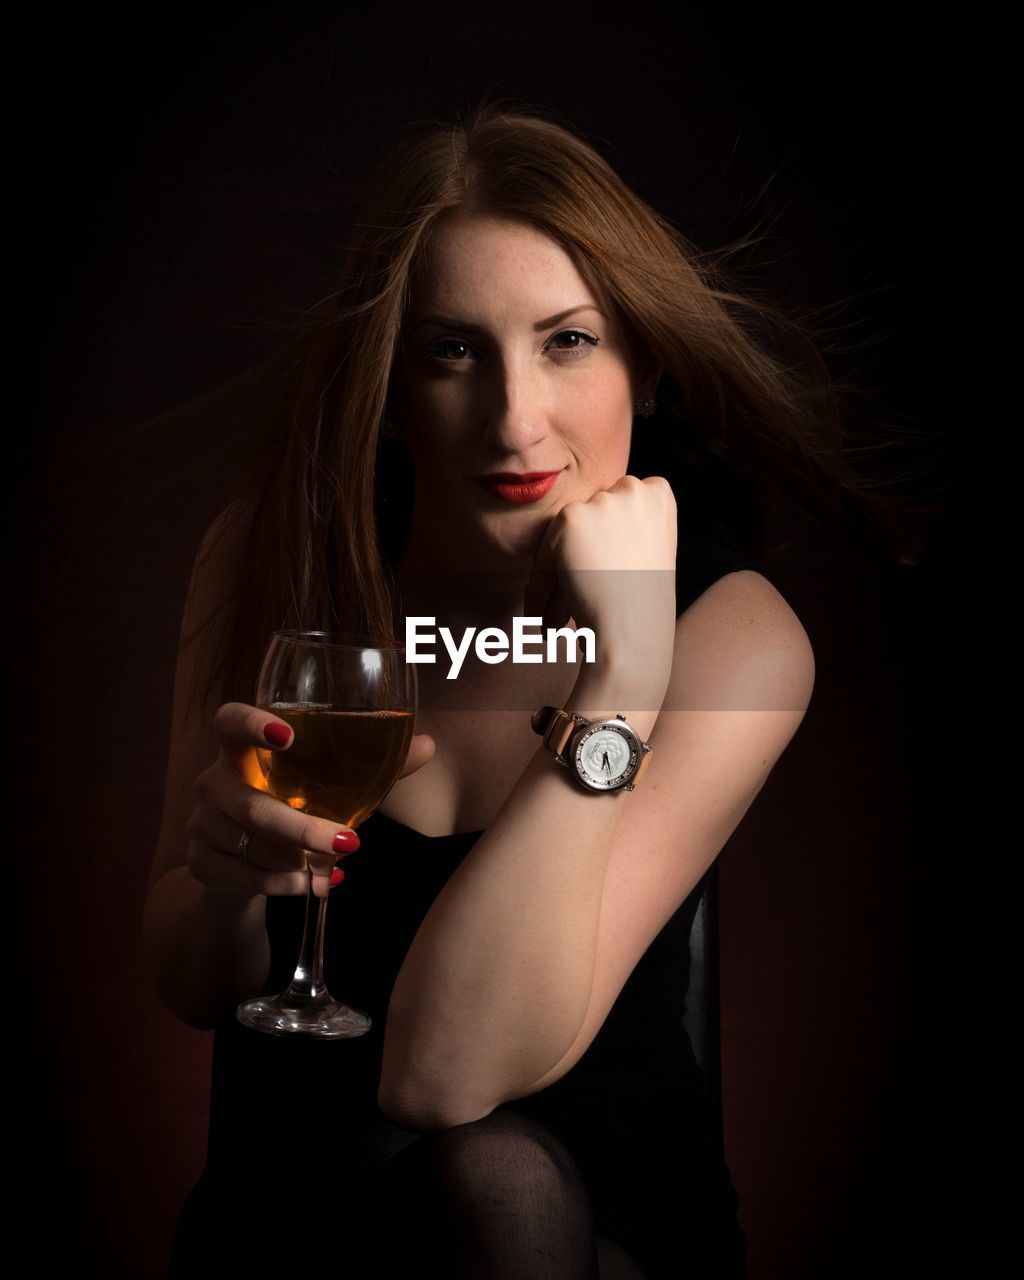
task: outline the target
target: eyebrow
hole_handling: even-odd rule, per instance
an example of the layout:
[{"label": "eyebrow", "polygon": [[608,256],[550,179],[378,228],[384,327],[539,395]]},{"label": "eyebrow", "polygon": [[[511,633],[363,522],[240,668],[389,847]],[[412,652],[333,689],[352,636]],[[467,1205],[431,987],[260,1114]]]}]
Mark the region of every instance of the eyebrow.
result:
[{"label": "eyebrow", "polygon": [[[483,327],[458,319],[433,314],[420,318],[412,327],[411,333],[430,322],[454,329],[480,334],[486,332]],[[534,332],[541,332],[558,324],[570,316],[584,310],[593,310],[602,316],[606,315],[594,304],[582,304],[570,308],[555,315],[537,322],[533,326]]]}]

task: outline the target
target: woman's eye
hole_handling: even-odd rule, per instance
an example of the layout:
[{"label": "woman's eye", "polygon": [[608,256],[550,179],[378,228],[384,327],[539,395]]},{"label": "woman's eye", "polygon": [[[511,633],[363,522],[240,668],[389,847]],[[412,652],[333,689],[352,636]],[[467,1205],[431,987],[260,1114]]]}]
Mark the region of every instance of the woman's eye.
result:
[{"label": "woman's eye", "polygon": [[563,347],[558,349],[575,353],[585,351],[592,347],[596,347],[600,340],[582,331],[574,330],[566,330],[555,335],[551,342],[555,342],[563,338],[577,338],[582,341],[570,347]]},{"label": "woman's eye", "polygon": [[[578,353],[582,354],[599,345],[599,339],[583,331],[575,330],[566,330],[558,333],[550,340],[552,344],[558,344],[563,339],[568,341],[569,345],[555,345],[554,350],[568,354],[575,358]],[[440,339],[431,344],[425,352],[427,358],[442,363],[452,364],[467,363],[463,355],[453,354],[453,349],[460,349],[464,353],[474,350],[466,342],[456,339]]]},{"label": "woman's eye", "polygon": [[[460,340],[448,339],[443,339],[434,343],[427,349],[426,354],[428,358],[440,358],[445,359],[441,354],[446,348],[460,347],[468,350],[468,345]],[[445,362],[452,363],[459,363],[459,360],[445,360]]]}]

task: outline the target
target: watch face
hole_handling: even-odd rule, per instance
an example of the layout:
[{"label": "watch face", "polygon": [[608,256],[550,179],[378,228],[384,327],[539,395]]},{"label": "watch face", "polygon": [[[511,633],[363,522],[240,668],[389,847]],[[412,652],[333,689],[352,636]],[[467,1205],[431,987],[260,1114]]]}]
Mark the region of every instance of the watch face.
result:
[{"label": "watch face", "polygon": [[577,775],[582,783],[595,790],[611,790],[620,787],[631,779],[637,768],[641,753],[634,733],[625,725],[605,722],[587,729],[578,743],[574,755]]}]

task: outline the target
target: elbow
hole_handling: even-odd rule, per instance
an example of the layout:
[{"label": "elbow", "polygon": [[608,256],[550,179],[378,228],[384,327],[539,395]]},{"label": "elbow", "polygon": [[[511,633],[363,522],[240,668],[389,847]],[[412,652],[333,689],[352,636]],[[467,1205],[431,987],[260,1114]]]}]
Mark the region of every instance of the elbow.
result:
[{"label": "elbow", "polygon": [[206,1014],[197,1014],[174,1009],[167,1005],[174,1016],[191,1029],[201,1031],[211,1031],[215,1030],[220,1020],[218,1017]]},{"label": "elbow", "polygon": [[415,1039],[412,1028],[403,1020],[393,997],[388,1011],[377,1093],[377,1106],[382,1115],[396,1125],[417,1131],[432,1132],[453,1128],[484,1118],[502,1101],[481,1090],[467,1087],[467,1078],[479,1078],[479,1067],[457,1068],[450,1053],[441,1045],[442,1061],[434,1060]]},{"label": "elbow", "polygon": [[228,1010],[223,1008],[215,1009],[199,1006],[185,999],[182,993],[172,988],[165,982],[161,982],[157,975],[151,973],[151,985],[164,1008],[182,1023],[193,1030],[210,1031],[215,1029]]},{"label": "elbow", "polygon": [[378,1093],[378,1108],[383,1116],[397,1126],[411,1130],[422,1132],[433,1132],[453,1127],[439,1111],[414,1102],[410,1099],[385,1092],[382,1088]]},{"label": "elbow", "polygon": [[218,1020],[218,1014],[214,1011],[196,1006],[186,998],[175,979],[178,975],[161,952],[158,945],[148,936],[144,936],[142,942],[142,953],[145,972],[151,989],[163,1007],[179,1021],[194,1030],[213,1030]]},{"label": "elbow", "polygon": [[490,1114],[496,1104],[482,1106],[467,1098],[460,1100],[435,1093],[416,1093],[408,1088],[389,1086],[382,1079],[377,1096],[378,1108],[385,1118],[398,1126],[421,1132],[437,1132],[473,1122]]},{"label": "elbow", "polygon": [[225,1006],[213,1008],[208,1006],[185,1002],[168,994],[163,997],[165,1005],[172,1014],[185,1025],[192,1029],[200,1031],[214,1031],[229,1013],[233,1013],[237,1001]]},{"label": "elbow", "polygon": [[144,967],[150,988],[164,1008],[179,1021],[193,1030],[213,1031],[226,1015],[232,1011],[237,1001],[214,1005],[210,1004],[210,993],[187,989],[181,978],[181,968],[173,964],[173,959],[161,953],[159,946],[151,945],[144,938],[142,950]]}]

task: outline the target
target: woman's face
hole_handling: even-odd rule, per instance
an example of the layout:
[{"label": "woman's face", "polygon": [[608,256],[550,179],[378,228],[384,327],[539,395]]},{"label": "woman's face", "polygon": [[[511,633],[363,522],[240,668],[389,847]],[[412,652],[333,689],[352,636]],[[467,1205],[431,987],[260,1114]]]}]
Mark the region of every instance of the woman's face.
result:
[{"label": "woman's face", "polygon": [[[416,466],[416,489],[411,538],[439,551],[457,549],[484,561],[503,556],[532,557],[551,518],[570,500],[585,501],[625,475],[630,447],[635,387],[632,360],[613,316],[586,285],[569,255],[556,242],[526,224],[479,216],[459,216],[440,225],[413,279],[401,350],[396,358],[396,415]],[[554,484],[531,489],[487,487],[480,479],[502,474],[554,473]]]}]

